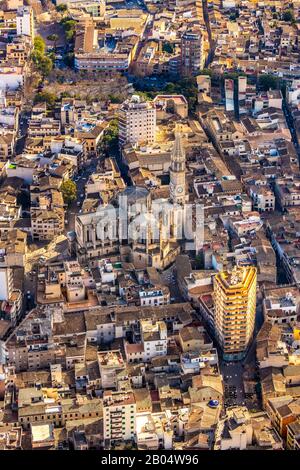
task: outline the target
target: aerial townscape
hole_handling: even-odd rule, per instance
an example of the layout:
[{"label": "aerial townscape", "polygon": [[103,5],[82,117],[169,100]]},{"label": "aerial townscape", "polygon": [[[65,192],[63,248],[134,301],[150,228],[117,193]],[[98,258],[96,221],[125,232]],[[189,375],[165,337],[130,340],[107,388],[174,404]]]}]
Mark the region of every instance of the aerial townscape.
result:
[{"label": "aerial townscape", "polygon": [[0,0],[0,450],[46,450],[153,451],[300,450],[300,0]]}]

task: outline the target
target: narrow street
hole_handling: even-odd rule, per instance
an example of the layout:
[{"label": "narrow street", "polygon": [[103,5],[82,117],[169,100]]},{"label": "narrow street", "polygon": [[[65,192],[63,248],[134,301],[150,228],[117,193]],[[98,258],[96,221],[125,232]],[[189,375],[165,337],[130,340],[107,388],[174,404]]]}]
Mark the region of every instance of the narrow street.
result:
[{"label": "narrow street", "polygon": [[299,144],[294,124],[294,121],[289,108],[284,98],[283,101],[283,107],[282,107],[286,120],[288,126],[291,133],[293,143],[298,156],[299,165],[300,167],[300,151]]},{"label": "narrow street", "polygon": [[18,138],[16,144],[16,153],[17,155],[21,154],[24,150],[26,137],[27,137],[28,125],[29,124],[30,112],[24,111],[20,113],[19,120],[19,131]]},{"label": "narrow street", "polygon": [[170,294],[171,302],[182,302],[184,301],[180,293],[178,288],[176,276],[175,266],[173,263],[173,265],[164,271],[163,271],[161,275],[163,280],[170,290]]},{"label": "narrow street", "polygon": [[213,40],[209,18],[208,5],[208,0],[202,0],[203,12],[204,19],[208,35],[209,45],[210,43],[210,49],[207,60],[206,61],[205,67],[208,67],[212,62],[214,58],[215,48],[216,46]]},{"label": "narrow street", "polygon": [[254,402],[251,398],[249,398],[245,392],[243,378],[246,367],[255,368],[256,354],[256,337],[263,323],[263,313],[261,303],[257,303],[256,316],[254,334],[250,347],[244,360],[239,362],[228,362],[220,361],[220,370],[223,376],[225,392],[225,398],[224,400],[225,406],[240,405],[244,405],[253,410]]},{"label": "narrow street", "polygon": [[96,163],[94,162],[87,168],[83,168],[81,175],[77,178],[80,178],[76,181],[77,191],[77,195],[76,200],[73,201],[69,207],[66,213],[65,228],[66,233],[75,230],[75,219],[77,214],[80,213],[85,196],[85,185],[90,175],[95,171],[96,167]]},{"label": "narrow street", "polygon": [[225,406],[240,405],[245,405],[245,394],[243,382],[243,373],[244,371],[242,362],[228,362],[220,361],[219,365],[221,374],[223,375],[224,383],[224,389],[225,394],[224,399]]}]

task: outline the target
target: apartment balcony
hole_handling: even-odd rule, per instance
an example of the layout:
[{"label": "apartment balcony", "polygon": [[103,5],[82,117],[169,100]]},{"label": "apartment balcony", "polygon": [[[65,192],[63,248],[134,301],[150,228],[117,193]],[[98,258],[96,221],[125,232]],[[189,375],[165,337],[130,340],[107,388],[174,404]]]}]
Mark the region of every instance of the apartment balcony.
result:
[{"label": "apartment balcony", "polygon": [[118,432],[118,433],[113,432],[112,434],[111,432],[111,439],[121,439],[123,438],[123,434],[122,432]]},{"label": "apartment balcony", "polygon": [[114,424],[114,426],[112,422],[111,424],[111,428],[112,427],[114,432],[121,432],[122,430],[122,423]]},{"label": "apartment balcony", "polygon": [[121,417],[119,418],[111,418],[111,424],[118,426],[116,425],[121,424],[122,424],[122,419]]},{"label": "apartment balcony", "polygon": [[112,418],[118,418],[118,417],[122,418],[122,411],[111,411],[110,415],[111,415]]}]

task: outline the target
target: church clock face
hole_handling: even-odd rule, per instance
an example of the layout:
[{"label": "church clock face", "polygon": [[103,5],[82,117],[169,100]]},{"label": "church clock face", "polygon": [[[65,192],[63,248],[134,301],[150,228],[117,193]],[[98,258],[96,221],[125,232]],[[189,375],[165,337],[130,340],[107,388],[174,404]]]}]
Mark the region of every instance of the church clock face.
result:
[{"label": "church clock face", "polygon": [[183,189],[180,185],[177,189],[177,193],[181,194],[183,191]]}]

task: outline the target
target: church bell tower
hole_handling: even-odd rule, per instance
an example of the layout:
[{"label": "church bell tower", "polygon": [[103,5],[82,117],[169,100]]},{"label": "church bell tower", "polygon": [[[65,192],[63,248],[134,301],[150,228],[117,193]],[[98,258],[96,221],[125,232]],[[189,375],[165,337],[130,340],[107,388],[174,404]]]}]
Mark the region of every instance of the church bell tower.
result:
[{"label": "church bell tower", "polygon": [[185,172],[186,168],[185,163],[185,154],[182,145],[181,137],[180,133],[176,131],[175,136],[175,140],[173,150],[171,156],[170,179],[170,198],[173,203],[182,204],[186,201],[186,191]]}]

